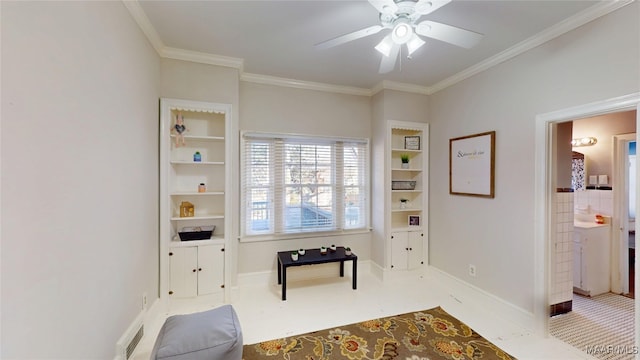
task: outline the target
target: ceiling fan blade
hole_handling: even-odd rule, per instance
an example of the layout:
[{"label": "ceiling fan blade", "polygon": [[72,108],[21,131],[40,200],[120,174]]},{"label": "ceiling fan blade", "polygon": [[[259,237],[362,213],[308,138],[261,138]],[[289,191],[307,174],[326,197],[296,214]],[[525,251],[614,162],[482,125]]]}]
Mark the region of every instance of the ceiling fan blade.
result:
[{"label": "ceiling fan blade", "polygon": [[395,13],[398,9],[398,7],[394,0],[368,0],[370,4],[376,8],[378,12],[385,14],[391,14]]},{"label": "ceiling fan blade", "polygon": [[418,0],[415,6],[415,10],[418,14],[422,15],[426,15],[431,13],[435,11],[441,7],[451,2],[451,0]]},{"label": "ceiling fan blade", "polygon": [[419,23],[417,25],[415,30],[417,34],[453,44],[468,49],[473,47],[482,39],[483,35],[475,32],[444,24],[427,20]]},{"label": "ceiling fan blade", "polygon": [[371,35],[378,33],[383,27],[380,25],[376,25],[366,28],[344,35],[322,42],[315,45],[316,49],[325,49],[346,43],[347,42],[362,38]]},{"label": "ceiling fan blade", "polygon": [[394,44],[391,49],[389,56],[383,56],[380,64],[379,73],[383,74],[391,71],[395,68],[395,64],[400,51],[400,45]]}]

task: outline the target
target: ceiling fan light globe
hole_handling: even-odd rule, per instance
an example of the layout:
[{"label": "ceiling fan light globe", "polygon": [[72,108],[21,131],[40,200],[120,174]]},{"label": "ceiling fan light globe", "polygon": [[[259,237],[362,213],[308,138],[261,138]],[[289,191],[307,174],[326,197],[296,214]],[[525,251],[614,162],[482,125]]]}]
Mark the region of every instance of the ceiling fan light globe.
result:
[{"label": "ceiling fan light globe", "polygon": [[406,43],[407,48],[408,52],[408,56],[411,56],[414,52],[425,44],[425,41],[424,41],[418,36],[414,33],[410,40]]},{"label": "ceiling fan light globe", "polygon": [[379,52],[385,56],[389,56],[393,46],[393,40],[392,40],[390,35],[387,35],[379,44],[375,46],[375,49]]},{"label": "ceiling fan light globe", "polygon": [[393,29],[391,34],[393,42],[397,44],[403,44],[409,41],[412,37],[414,35],[412,27],[408,23],[401,22],[396,25]]}]

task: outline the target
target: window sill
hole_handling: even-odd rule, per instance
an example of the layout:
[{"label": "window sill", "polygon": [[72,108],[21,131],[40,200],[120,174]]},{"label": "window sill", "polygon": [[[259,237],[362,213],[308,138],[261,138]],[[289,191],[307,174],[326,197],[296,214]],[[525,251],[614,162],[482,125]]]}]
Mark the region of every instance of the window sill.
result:
[{"label": "window sill", "polygon": [[310,233],[280,234],[259,235],[255,235],[239,237],[238,240],[243,243],[284,240],[290,240],[312,238],[328,237],[363,234],[370,233],[372,229],[367,229],[349,230],[339,231],[317,232]]}]

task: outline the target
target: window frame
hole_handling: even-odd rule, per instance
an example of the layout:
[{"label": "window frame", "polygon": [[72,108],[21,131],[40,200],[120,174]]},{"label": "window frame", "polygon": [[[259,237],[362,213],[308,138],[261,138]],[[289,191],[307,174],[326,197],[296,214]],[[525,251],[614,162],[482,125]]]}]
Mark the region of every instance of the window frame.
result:
[{"label": "window frame", "polygon": [[[240,204],[239,241],[244,242],[276,240],[280,239],[343,235],[370,232],[371,201],[370,200],[371,184],[370,139],[364,138],[330,137],[324,136],[258,132],[242,131],[240,135]],[[275,149],[283,150],[288,142],[300,143],[304,142],[314,146],[331,145],[332,149],[332,157],[331,161],[332,169],[331,180],[332,198],[331,203],[334,222],[332,229],[314,228],[292,230],[286,230],[284,224],[286,205],[285,197],[287,187],[284,166],[286,162],[284,153]],[[249,203],[251,197],[248,191],[251,186],[248,182],[247,173],[251,168],[248,155],[250,143],[259,143],[260,139],[269,144],[269,186],[266,186],[268,195],[266,209],[274,217],[267,220],[269,225],[265,231],[248,231],[250,223],[246,218],[251,215],[254,202]],[[339,144],[361,144],[364,151],[362,158],[356,157],[358,176],[363,181],[359,181],[354,185],[345,183],[345,168],[344,149],[348,147]],[[345,198],[348,189],[358,188],[358,194],[361,198],[357,207],[363,214],[359,215],[361,226],[348,228],[347,223]]]}]

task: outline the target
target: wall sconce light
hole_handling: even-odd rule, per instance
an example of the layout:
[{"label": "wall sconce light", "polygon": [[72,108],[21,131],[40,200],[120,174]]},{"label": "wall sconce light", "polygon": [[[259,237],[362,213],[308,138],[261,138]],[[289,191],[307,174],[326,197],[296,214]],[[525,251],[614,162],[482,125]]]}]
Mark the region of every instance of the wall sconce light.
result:
[{"label": "wall sconce light", "polygon": [[597,139],[594,137],[583,137],[585,138],[572,139],[571,143],[572,147],[576,147],[589,146],[595,145],[597,143]]}]

